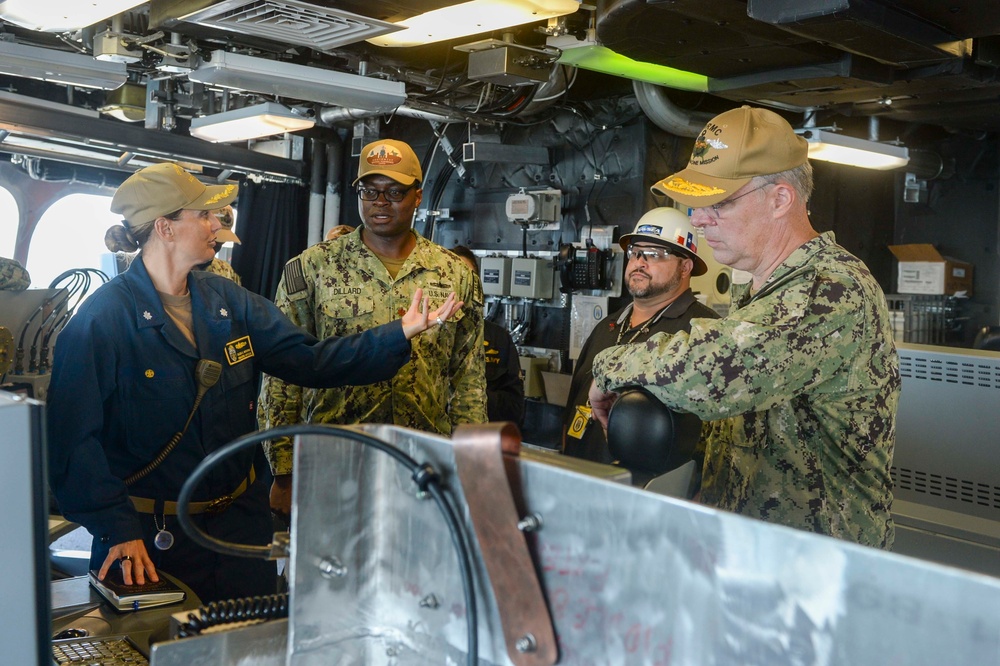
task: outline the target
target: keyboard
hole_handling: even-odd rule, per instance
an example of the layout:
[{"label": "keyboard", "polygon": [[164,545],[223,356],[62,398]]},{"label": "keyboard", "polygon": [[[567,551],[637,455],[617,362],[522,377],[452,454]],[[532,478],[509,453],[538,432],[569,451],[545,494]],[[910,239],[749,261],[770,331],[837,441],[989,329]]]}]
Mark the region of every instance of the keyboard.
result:
[{"label": "keyboard", "polygon": [[83,666],[148,666],[148,659],[124,636],[101,636],[56,640],[52,641],[54,664],[79,664]]}]

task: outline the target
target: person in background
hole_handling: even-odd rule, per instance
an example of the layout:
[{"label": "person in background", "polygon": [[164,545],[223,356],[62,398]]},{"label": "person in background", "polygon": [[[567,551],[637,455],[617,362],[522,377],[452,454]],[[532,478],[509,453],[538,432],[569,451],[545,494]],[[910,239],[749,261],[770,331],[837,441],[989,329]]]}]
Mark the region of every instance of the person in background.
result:
[{"label": "person in background", "polygon": [[598,322],[584,344],[575,365],[564,417],[563,453],[569,455],[607,464],[613,462],[604,430],[592,421],[589,393],[593,379],[592,370],[593,360],[599,352],[619,344],[643,343],[657,333],[672,333],[689,330],[692,318],[719,318],[716,312],[697,301],[690,287],[691,277],[707,273],[707,265],[699,255],[697,237],[687,215],[672,207],[661,207],[649,211],[638,220],[633,232],[622,236],[619,243],[626,253],[625,286],[634,301]]},{"label": "person in background", "polygon": [[[224,242],[242,243],[233,230],[235,219],[235,214],[232,204],[212,213],[218,217],[221,226],[216,235],[215,251],[216,255],[222,249]],[[229,262],[215,255],[212,260],[200,269],[228,278],[240,285],[241,281],[239,276]]]},{"label": "person in background", "polygon": [[30,275],[20,263],[13,259],[0,257],[0,291],[24,291],[29,287],[31,282]]},{"label": "person in background", "polygon": [[[434,305],[453,291],[465,304],[452,321],[415,341],[412,361],[393,377],[367,386],[324,390],[308,389],[266,375],[261,390],[258,418],[261,429],[301,422],[340,424],[377,423],[393,424],[446,436],[459,424],[487,422],[481,285],[470,267],[452,253],[420,236],[412,229],[413,216],[422,199],[420,162],[409,144],[384,138],[364,146],[355,182],[362,225],[345,236],[313,245],[286,264],[275,298],[277,306],[307,331],[320,336],[358,333],[393,319],[416,290],[423,289]],[[289,440],[274,440],[264,446],[275,477],[271,500],[274,513],[287,515],[291,505],[292,446]]]},{"label": "person in background", "polygon": [[348,225],[342,225],[333,226],[326,234],[325,240],[331,240],[348,234],[354,231],[354,228]]},{"label": "person in background", "polygon": [[693,320],[690,333],[658,334],[644,343],[616,346],[597,355],[590,397],[594,415],[604,424],[618,387],[642,385],[669,407],[698,415],[704,421],[714,421],[706,445],[700,499],[704,504],[756,518],[888,550],[893,544],[891,468],[900,385],[898,361],[884,293],[865,265],[835,242],[833,234],[814,231],[806,208],[814,186],[805,142],[784,119],[772,111],[744,106],[711,119],[696,140],[687,168],[654,184],[653,191],[692,208],[692,221],[720,262],[751,274],[751,282],[733,288],[733,309],[726,318]]},{"label": "person in background", "polygon": [[[288,320],[271,302],[217,275],[191,269],[212,259],[221,224],[213,212],[237,196],[237,185],[206,186],[176,164],[164,163],[141,169],[126,180],[115,193],[110,209],[123,216],[123,234],[108,234],[107,239],[121,238],[127,245],[112,250],[138,252],[129,269],[101,287],[82,304],[58,337],[47,403],[50,483],[63,516],[86,527],[94,537],[90,564],[102,580],[112,565],[120,564],[126,584],[158,580],[160,568],[182,579],[204,601],[275,593],[277,582],[275,563],[220,554],[198,546],[177,528],[176,503],[182,485],[206,456],[256,428],[255,401],[261,371],[304,385],[323,387],[379,381],[392,376],[411,359],[411,338],[436,323],[439,330],[460,305],[452,293],[431,313],[420,289],[392,321],[355,336],[318,340]],[[272,535],[267,489],[256,480],[251,449],[225,459],[194,493],[190,507],[193,521],[213,539],[252,545],[269,545]]]},{"label": "person in background", "polygon": [[[525,407],[524,380],[520,365],[518,350],[506,328],[488,319],[484,319],[484,349],[486,374],[487,411],[489,421],[509,421],[521,426],[523,422]],[[471,249],[462,245],[457,245],[450,250],[467,263],[477,276],[479,275],[478,259]]]}]

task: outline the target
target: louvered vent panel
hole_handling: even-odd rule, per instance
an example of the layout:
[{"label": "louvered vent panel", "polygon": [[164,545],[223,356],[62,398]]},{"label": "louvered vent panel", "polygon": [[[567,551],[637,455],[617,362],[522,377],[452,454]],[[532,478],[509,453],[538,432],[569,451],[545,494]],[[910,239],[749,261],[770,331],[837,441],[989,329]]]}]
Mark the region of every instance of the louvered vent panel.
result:
[{"label": "louvered vent panel", "polygon": [[891,470],[891,477],[895,487],[904,490],[996,509],[1000,509],[1000,488],[984,483],[950,477],[923,471],[893,466]]},{"label": "louvered vent panel", "polygon": [[340,10],[318,6],[294,0],[232,0],[217,4],[186,17],[186,21],[229,31],[323,51],[350,44],[398,30],[395,25]]},{"label": "louvered vent panel", "polygon": [[962,360],[961,362],[952,360],[930,359],[907,354],[903,349],[899,352],[901,377],[968,385],[996,389],[1000,388],[1000,363],[986,359],[979,361]]}]

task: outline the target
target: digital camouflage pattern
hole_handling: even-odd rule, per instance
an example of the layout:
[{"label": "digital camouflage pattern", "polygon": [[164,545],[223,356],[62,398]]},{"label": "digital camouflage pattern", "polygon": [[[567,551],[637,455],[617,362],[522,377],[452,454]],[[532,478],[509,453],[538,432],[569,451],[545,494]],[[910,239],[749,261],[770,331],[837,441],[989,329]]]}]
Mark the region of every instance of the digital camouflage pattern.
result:
[{"label": "digital camouflage pattern", "polygon": [[204,270],[227,278],[241,286],[241,279],[230,263],[217,257],[212,259],[212,262],[204,268]]},{"label": "digital camouflage pattern", "polygon": [[[350,234],[314,245],[286,265],[274,302],[290,319],[318,337],[341,336],[363,331],[403,316],[417,287],[429,298],[428,310],[437,309],[453,290],[465,306],[442,326],[434,326],[412,339],[412,358],[391,381],[325,390],[301,388],[264,375],[257,417],[261,429],[296,423],[326,423],[335,424],[386,423],[449,436],[457,424],[487,422],[482,302],[482,290],[472,270],[459,257],[417,235],[417,244],[393,280],[380,260],[361,242],[360,227]],[[292,452],[290,440],[277,440],[264,445],[274,474],[286,474],[292,471]]]},{"label": "digital camouflage pattern", "polygon": [[892,497],[890,475],[900,383],[898,360],[883,292],[862,262],[836,244],[831,232],[803,244],[780,265],[757,294],[751,296],[748,284],[734,289],[734,312],[721,320],[693,319],[690,333],[658,334],[645,343],[615,347],[599,354],[593,365],[598,386],[606,391],[632,384],[644,385],[667,405],[713,422],[706,443],[701,500],[705,504],[764,520],[882,548],[890,548],[895,534],[890,515]]},{"label": "digital camouflage pattern", "polygon": [[22,291],[26,289],[30,286],[31,279],[27,271],[22,267],[20,263],[12,259],[0,257],[0,290],[7,291]]}]

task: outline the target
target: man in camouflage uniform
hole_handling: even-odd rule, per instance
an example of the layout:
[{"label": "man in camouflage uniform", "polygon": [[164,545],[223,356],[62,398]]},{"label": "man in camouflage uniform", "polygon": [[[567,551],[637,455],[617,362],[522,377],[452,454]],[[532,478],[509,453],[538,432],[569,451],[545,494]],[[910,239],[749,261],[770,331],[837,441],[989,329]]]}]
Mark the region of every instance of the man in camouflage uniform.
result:
[{"label": "man in camouflage uniform", "polygon": [[[387,423],[449,436],[457,424],[487,422],[482,302],[483,296],[474,272],[459,257],[416,234],[411,228],[414,212],[422,199],[420,162],[408,144],[399,141],[379,140],[363,148],[356,181],[362,225],[349,234],[313,245],[287,264],[274,301],[289,318],[313,334],[328,335],[360,332],[399,317],[419,287],[435,308],[453,291],[464,304],[454,318],[414,339],[412,360],[391,380],[369,385],[323,390],[301,388],[264,376],[257,419],[261,428],[304,422],[340,424]],[[272,509],[285,514],[290,508],[291,442],[277,439],[264,447],[276,480],[272,490]]]},{"label": "man in camouflage uniform", "polygon": [[0,257],[0,291],[22,291],[26,289],[30,286],[31,279],[27,271],[22,267],[20,263],[12,259]]},{"label": "man in camouflage uniform", "polygon": [[895,534],[890,514],[892,498],[890,474],[900,382],[898,364],[884,293],[863,263],[836,244],[832,233],[818,234],[811,226],[806,207],[813,185],[806,144],[778,114],[745,106],[717,116],[701,131],[686,169],[655,184],[653,190],[694,208],[691,222],[703,232],[718,261],[752,274],[752,282],[733,289],[733,313],[721,320],[694,319],[689,333],[655,336],[645,343],[611,348],[596,357],[591,398],[595,417],[605,421],[617,387],[642,384],[667,405],[714,421],[705,456],[701,500],[706,504],[741,514],[876,547],[890,548]]}]

